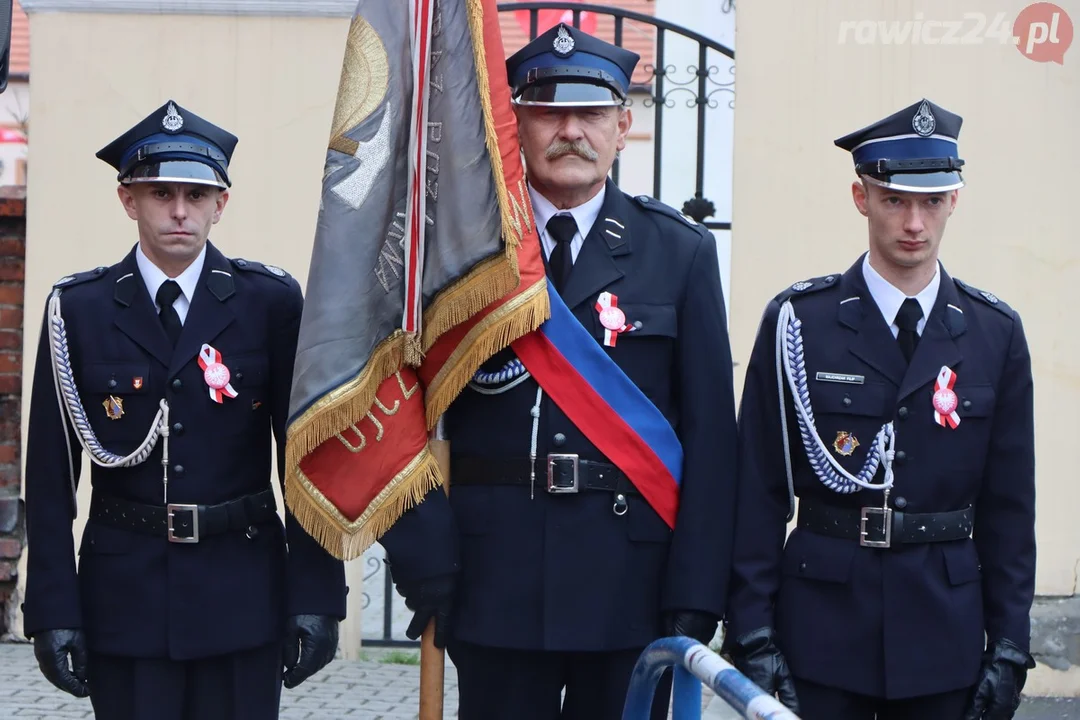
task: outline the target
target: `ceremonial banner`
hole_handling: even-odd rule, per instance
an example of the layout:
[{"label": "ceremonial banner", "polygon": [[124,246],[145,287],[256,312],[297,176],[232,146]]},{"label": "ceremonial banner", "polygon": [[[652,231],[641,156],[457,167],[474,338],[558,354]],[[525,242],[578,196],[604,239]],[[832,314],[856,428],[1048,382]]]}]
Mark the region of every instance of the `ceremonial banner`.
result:
[{"label": "ceremonial banner", "polygon": [[320,207],[295,364],[286,447],[286,503],[303,527],[334,556],[345,560],[357,557],[442,479],[428,447],[429,431],[479,366],[493,354],[538,327],[549,315],[547,287],[519,152],[495,0],[360,0],[350,27],[326,159]]}]

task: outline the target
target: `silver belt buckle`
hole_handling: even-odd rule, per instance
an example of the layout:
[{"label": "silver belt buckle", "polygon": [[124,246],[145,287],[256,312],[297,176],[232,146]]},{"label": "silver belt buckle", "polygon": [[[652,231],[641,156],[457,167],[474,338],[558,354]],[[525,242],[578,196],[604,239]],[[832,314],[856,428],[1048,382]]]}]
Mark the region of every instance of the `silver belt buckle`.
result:
[{"label": "silver belt buckle", "polygon": [[[861,509],[860,532],[860,545],[864,547],[881,548],[891,548],[891,532],[893,509],[886,507],[864,507]],[[870,515],[880,515],[883,519],[883,540],[867,540],[867,522]]]},{"label": "silver belt buckle", "polygon": [[[552,453],[547,455],[547,491],[552,494],[573,494],[579,492],[579,456],[576,454],[556,454]],[[572,485],[556,485],[555,466],[557,462],[570,462],[572,465]]]},{"label": "silver belt buckle", "polygon": [[[170,504],[166,505],[167,513],[168,542],[190,544],[199,543],[199,534],[198,505],[188,504]],[[175,536],[174,521],[176,511],[186,512],[190,513],[192,520],[192,535],[189,537],[179,537]]]}]

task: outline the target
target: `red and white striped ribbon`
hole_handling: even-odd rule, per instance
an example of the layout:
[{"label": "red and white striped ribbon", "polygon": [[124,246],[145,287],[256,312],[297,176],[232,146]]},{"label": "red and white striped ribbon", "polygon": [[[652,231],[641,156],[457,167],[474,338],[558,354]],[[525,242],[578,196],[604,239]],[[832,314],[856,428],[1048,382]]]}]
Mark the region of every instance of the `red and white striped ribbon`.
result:
[{"label": "red and white striped ribbon", "polygon": [[223,397],[236,398],[237,393],[230,383],[231,374],[228,368],[224,365],[221,353],[208,344],[203,344],[198,358],[199,366],[204,372],[204,379],[208,386],[210,398],[219,404],[223,402]]},{"label": "red and white striped ribbon", "polygon": [[957,396],[953,388],[957,378],[956,373],[946,366],[942,366],[935,384],[935,391],[933,396],[934,418],[939,425],[956,429],[961,420],[956,411],[959,403]]},{"label": "red and white striped ribbon", "polygon": [[632,330],[632,326],[626,323],[625,313],[618,306],[617,296],[609,292],[603,292],[598,297],[595,307],[599,314],[600,321],[604,329],[604,346],[614,347],[620,333]]}]

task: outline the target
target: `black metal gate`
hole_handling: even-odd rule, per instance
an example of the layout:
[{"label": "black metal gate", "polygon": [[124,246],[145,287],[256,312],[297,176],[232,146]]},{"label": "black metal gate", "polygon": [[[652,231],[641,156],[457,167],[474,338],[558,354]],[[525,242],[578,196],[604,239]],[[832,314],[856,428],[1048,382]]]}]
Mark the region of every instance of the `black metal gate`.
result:
[{"label": "black metal gate", "polygon": [[[704,196],[707,128],[707,112],[721,108],[719,97],[731,96],[724,106],[729,111],[734,109],[734,50],[691,30],[661,19],[612,6],[551,0],[498,3],[499,13],[522,11],[529,14],[529,40],[538,36],[540,11],[559,10],[572,12],[573,26],[580,28],[583,12],[613,20],[613,36],[600,36],[622,47],[629,24],[653,34],[653,62],[643,65],[648,76],[631,85],[631,96],[644,94],[642,105],[652,113],[653,172],[651,196],[662,199],[662,167],[665,112],[675,108],[677,99],[684,99],[688,108],[696,109],[696,152],[694,156],[695,192],[681,205],[682,212],[713,230],[730,231],[732,226],[729,218],[715,218],[716,210],[714,202]],[[379,633],[362,632],[362,643],[369,646],[395,646],[412,647],[420,644],[403,639],[410,614],[393,587],[383,561],[384,551],[377,543],[364,555],[363,604],[364,615],[372,619],[364,625],[373,629],[376,618],[368,614],[369,608],[382,606]],[[672,36],[697,45],[696,62],[688,66],[684,72],[666,60]],[[734,10],[735,0],[716,0],[716,12],[730,13]],[[620,184],[620,161],[616,159],[611,176],[616,184]],[[717,54],[730,60],[723,69],[712,60]],[[725,72],[731,77],[727,82],[717,78]]]}]

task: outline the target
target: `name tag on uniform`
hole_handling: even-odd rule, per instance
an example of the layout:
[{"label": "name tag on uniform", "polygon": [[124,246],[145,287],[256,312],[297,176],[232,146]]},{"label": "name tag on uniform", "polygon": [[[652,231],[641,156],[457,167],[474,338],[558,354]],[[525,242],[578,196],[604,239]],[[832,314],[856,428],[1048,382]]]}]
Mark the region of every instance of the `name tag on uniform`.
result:
[{"label": "name tag on uniform", "polygon": [[816,378],[818,381],[851,384],[863,384],[865,379],[863,375],[857,375],[840,373],[824,372],[816,372]]}]

